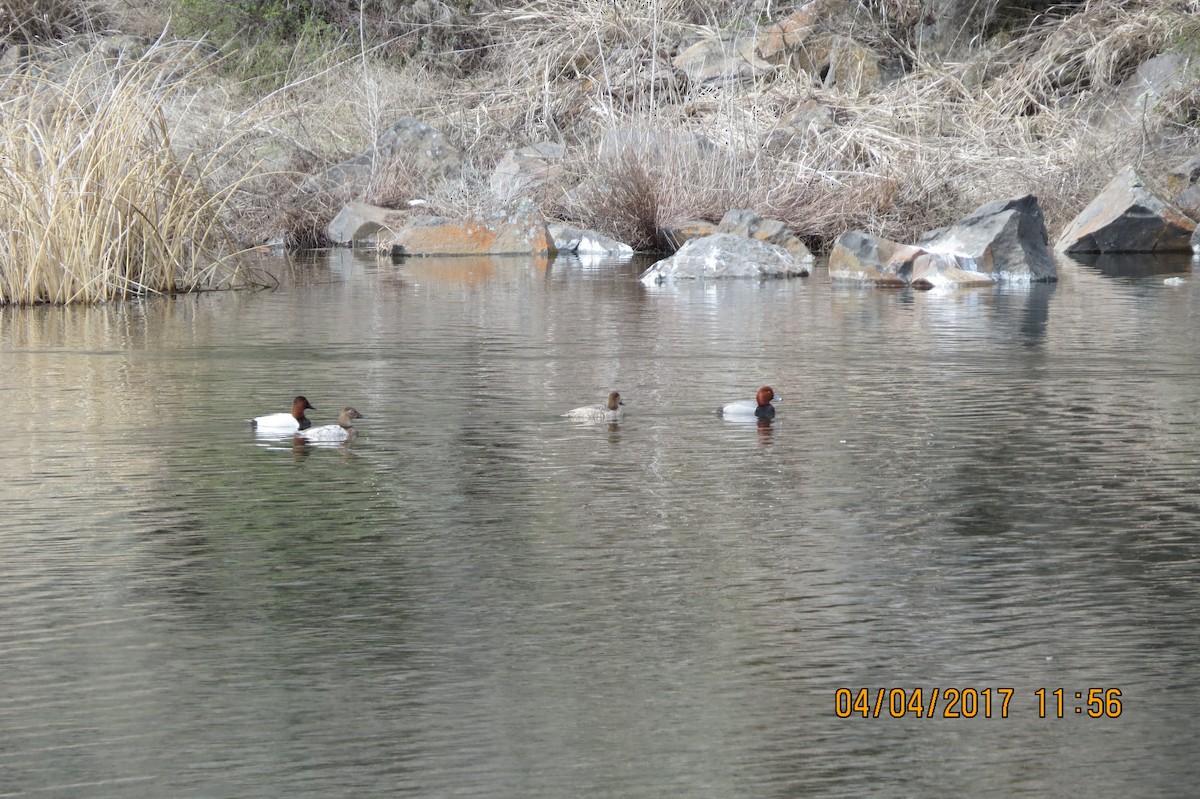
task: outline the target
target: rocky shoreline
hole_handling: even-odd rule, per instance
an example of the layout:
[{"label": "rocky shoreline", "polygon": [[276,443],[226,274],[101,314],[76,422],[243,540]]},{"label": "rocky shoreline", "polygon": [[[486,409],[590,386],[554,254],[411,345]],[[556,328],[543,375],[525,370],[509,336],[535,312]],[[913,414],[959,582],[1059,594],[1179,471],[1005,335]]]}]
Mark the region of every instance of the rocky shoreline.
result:
[{"label": "rocky shoreline", "polygon": [[[831,279],[922,289],[1057,280],[1050,240],[1036,196],[987,203],[949,227],[922,233],[914,243],[895,242],[857,230],[843,233],[835,242],[828,261]],[[412,215],[360,202],[348,203],[328,227],[329,240],[343,246],[368,249],[396,258],[435,255],[523,255],[549,257],[558,252],[586,253],[607,258],[632,258],[634,248],[597,232],[546,221],[532,200],[522,199],[506,212],[464,219]],[[1200,226],[1180,208],[1200,191],[1200,156],[1181,164],[1174,173],[1179,196],[1172,202],[1155,194],[1131,166],[1121,170],[1063,231],[1052,248],[1067,254],[1165,253],[1200,252]],[[749,209],[731,209],[717,225],[698,220],[660,231],[659,240],[670,244],[671,254],[650,267],[640,279],[649,284],[685,279],[772,278],[807,276],[814,257],[800,238],[781,220],[765,219]]]},{"label": "rocky shoreline", "polygon": [[156,40],[129,32],[65,40],[52,47],[9,44],[0,54],[0,98],[30,82],[84,84],[90,69],[157,69],[172,98],[161,105],[178,157],[207,165],[204,179],[226,198],[222,219],[240,244],[295,249],[332,244],[371,248],[385,256],[655,252],[670,255],[647,281],[694,277],[803,275],[815,252],[828,253],[835,279],[920,287],[1054,279],[1052,252],[1180,252],[1199,246],[1195,232],[1200,213],[1200,27],[1187,0],[1066,4],[913,0],[877,7],[844,0],[816,0],[792,6],[721,6],[699,23],[684,8],[657,9],[644,18],[535,0],[520,10],[488,7],[464,16],[484,45],[455,73],[448,52],[397,62],[339,50],[266,93],[235,82],[220,70],[229,53],[205,44],[173,42],[166,26]]}]

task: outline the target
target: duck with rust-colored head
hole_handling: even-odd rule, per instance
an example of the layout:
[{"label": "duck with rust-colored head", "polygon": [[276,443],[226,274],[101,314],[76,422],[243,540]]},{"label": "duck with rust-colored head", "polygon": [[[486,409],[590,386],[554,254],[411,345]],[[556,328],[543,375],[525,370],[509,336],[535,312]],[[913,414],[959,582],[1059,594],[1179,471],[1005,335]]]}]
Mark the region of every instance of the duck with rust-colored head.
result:
[{"label": "duck with rust-colored head", "polygon": [[308,441],[321,442],[336,442],[352,440],[357,437],[357,431],[352,425],[354,420],[367,418],[352,407],[347,406],[343,408],[339,416],[339,424],[317,426],[304,430],[298,431],[296,435]]},{"label": "duck with rust-colored head", "polygon": [[579,421],[620,421],[623,413],[620,406],[624,404],[618,391],[613,391],[608,396],[606,403],[602,405],[586,406],[573,409],[562,415],[568,418]]},{"label": "duck with rust-colored head", "polygon": [[775,409],[771,404],[772,400],[778,400],[771,386],[763,386],[756,393],[755,400],[738,400],[724,405],[717,411],[723,418],[738,419],[772,419],[775,415]]},{"label": "duck with rust-colored head", "polygon": [[309,409],[315,409],[304,396],[295,396],[290,413],[277,413],[256,417],[250,420],[251,427],[261,434],[287,434],[308,429],[313,424],[305,415],[305,411]]}]

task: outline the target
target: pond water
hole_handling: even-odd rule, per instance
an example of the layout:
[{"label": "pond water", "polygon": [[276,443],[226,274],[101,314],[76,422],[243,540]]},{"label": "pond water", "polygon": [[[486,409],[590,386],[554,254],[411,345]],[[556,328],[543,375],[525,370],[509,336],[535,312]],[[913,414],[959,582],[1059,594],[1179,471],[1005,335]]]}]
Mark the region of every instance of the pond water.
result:
[{"label": "pond water", "polygon": [[[0,397],[9,425],[0,452],[0,797],[962,797],[1172,797],[1188,794],[1200,777],[1200,290],[1191,261],[1064,263],[1058,284],[926,293],[833,286],[821,267],[809,279],[642,287],[638,265],[587,267],[571,262],[423,260],[384,264],[340,252],[300,265],[277,290],[182,297],[89,308],[0,308]],[[332,423],[347,403],[366,416],[352,445],[315,448],[255,438],[247,418],[286,409],[303,392],[315,424]],[[782,398],[771,426],[721,421],[712,411],[768,382]],[[578,424],[559,416],[618,389],[627,401],[621,424]]]}]

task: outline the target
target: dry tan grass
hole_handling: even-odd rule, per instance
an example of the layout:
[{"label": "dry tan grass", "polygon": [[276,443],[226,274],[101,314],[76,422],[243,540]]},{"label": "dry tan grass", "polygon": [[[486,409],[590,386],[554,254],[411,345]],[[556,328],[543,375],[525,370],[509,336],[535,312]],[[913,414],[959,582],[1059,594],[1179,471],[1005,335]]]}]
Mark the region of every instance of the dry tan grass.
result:
[{"label": "dry tan grass", "polygon": [[[873,3],[874,23],[855,31],[878,50],[902,55],[911,67],[903,78],[870,93],[854,94],[827,87],[813,76],[788,73],[721,85],[692,86],[671,65],[671,58],[699,35],[755,31],[757,4],[732,2],[719,8],[690,0],[665,0],[651,5],[624,0],[531,0],[475,18],[474,40],[482,44],[471,56],[446,54],[444,69],[432,58],[388,63],[364,36],[355,48],[354,36],[319,60],[291,65],[283,88],[263,96],[207,78],[169,96],[163,108],[175,146],[204,163],[213,185],[226,187],[222,209],[241,240],[251,242],[283,233],[293,245],[319,244],[324,225],[347,197],[299,191],[309,176],[370,146],[374,136],[402,115],[435,123],[461,150],[465,159],[464,180],[435,185],[418,180],[403,159],[379,166],[368,198],[389,205],[420,195],[433,213],[458,214],[492,210],[502,201],[488,190],[488,174],[506,149],[548,140],[566,144],[570,161],[559,179],[536,190],[546,212],[649,247],[657,225],[689,218],[717,219],[730,207],[747,207],[787,221],[812,244],[826,244],[846,229],[858,228],[900,239],[949,222],[984,201],[1030,192],[1039,196],[1051,229],[1068,221],[1121,163],[1160,164],[1197,141],[1195,88],[1183,88],[1151,111],[1141,131],[1091,127],[1088,117],[1144,59],[1163,48],[1200,13],[1199,0],[1094,0],[958,54],[957,61],[921,61],[903,34],[919,16],[916,0]],[[608,162],[596,159],[599,137],[615,129],[649,129],[671,134],[702,134],[715,145],[703,159],[662,147]],[[827,109],[831,123],[801,134],[791,147],[765,147],[781,119],[805,102]]]},{"label": "dry tan grass", "polygon": [[102,29],[108,20],[107,4],[101,0],[6,0],[0,6],[0,43],[29,44]]},{"label": "dry tan grass", "polygon": [[[660,152],[642,153],[641,160],[589,165],[596,179],[564,185],[557,213],[643,244],[650,239],[650,224],[693,218],[717,218],[729,207],[747,207],[787,220],[808,240],[825,244],[852,226],[899,238],[948,223],[982,202],[1030,192],[1039,196],[1050,226],[1065,224],[1109,178],[1118,162],[1168,162],[1161,139],[1132,131],[1093,129],[1082,110],[1093,109],[1144,60],[1158,51],[1200,11],[1195,0],[1139,2],[1093,1],[1069,16],[1043,17],[1029,29],[1011,31],[1005,45],[968,51],[959,63],[915,62],[906,77],[863,97],[827,90],[813,82],[770,79],[699,88],[672,79],[668,57],[701,30],[681,12],[682,4],[660,3],[657,16],[614,2],[587,2],[568,26],[546,24],[567,14],[561,3],[540,0],[489,19],[513,42],[500,70],[506,77],[491,100],[492,122],[507,116],[501,140],[549,138],[574,145],[580,162],[587,165],[595,139],[607,129],[630,128],[702,132],[719,146],[711,158],[699,163]],[[761,147],[778,117],[809,99],[830,110],[837,123],[812,134],[803,144],[781,153],[765,153]],[[866,36],[883,48],[889,24],[910,24],[915,17],[913,2],[891,2]],[[1189,92],[1179,92],[1174,101],[1175,127],[1188,118]],[[1175,152],[1197,139],[1194,128],[1177,130]],[[919,58],[897,39],[885,48]]]},{"label": "dry tan grass", "polygon": [[144,294],[230,287],[248,280],[225,234],[221,216],[228,191],[211,192],[204,182],[207,163],[193,158],[180,159],[173,150],[164,104],[173,87],[187,85],[174,71],[175,59],[163,50],[156,50],[130,63],[112,63],[97,54],[79,61],[62,82],[32,72],[13,75],[4,83],[0,113],[0,303],[93,302]]}]

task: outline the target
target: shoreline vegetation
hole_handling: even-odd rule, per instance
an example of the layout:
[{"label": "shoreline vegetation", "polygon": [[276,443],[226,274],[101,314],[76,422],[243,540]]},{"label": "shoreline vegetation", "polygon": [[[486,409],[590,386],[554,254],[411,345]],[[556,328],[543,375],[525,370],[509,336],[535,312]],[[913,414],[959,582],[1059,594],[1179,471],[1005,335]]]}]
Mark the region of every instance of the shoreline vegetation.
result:
[{"label": "shoreline vegetation", "polygon": [[[562,155],[518,188],[549,219],[600,232],[643,250],[655,249],[661,228],[691,220],[718,221],[730,208],[745,208],[787,223],[813,250],[825,251],[848,229],[894,239],[941,226],[987,201],[1034,194],[1053,237],[1125,165],[1156,183],[1200,147],[1200,0],[964,3],[985,10],[946,35],[931,36],[934,6],[950,17],[954,0],[815,0],[805,4],[528,0],[520,6],[429,0],[215,2],[208,0],[18,0],[0,9],[0,304],[95,302],[153,293],[221,289],[263,282],[240,255],[268,242],[296,249],[324,246],[326,225],[349,199],[452,218],[495,212],[518,197],[494,179],[498,165],[520,148],[551,145]],[[332,168],[374,148],[381,133],[406,116],[436,128],[457,156],[449,172],[412,151],[368,160],[367,177],[356,184],[313,182]],[[1152,95],[1129,99],[1139,66],[1164,53],[1181,59],[1176,79]],[[602,142],[629,130],[651,139],[617,158],[599,158]]]}]

